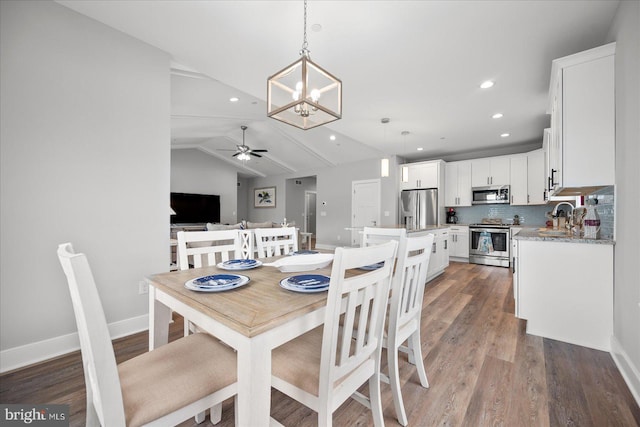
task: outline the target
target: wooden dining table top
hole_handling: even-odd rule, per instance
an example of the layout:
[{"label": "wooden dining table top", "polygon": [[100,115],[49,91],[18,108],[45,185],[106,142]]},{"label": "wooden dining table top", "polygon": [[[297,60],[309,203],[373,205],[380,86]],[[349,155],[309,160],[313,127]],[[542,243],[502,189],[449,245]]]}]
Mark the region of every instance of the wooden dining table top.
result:
[{"label": "wooden dining table top", "polygon": [[[325,268],[309,271],[294,273],[290,272],[284,273],[272,266],[262,266],[248,270],[236,271],[223,270],[217,267],[207,267],[169,272],[156,274],[148,277],[149,283],[157,289],[200,311],[230,328],[248,337],[253,337],[287,322],[293,318],[316,310],[325,306],[328,292],[308,293],[295,292],[282,288],[279,283],[282,279],[299,274],[319,274],[331,277],[331,264]],[[215,274],[240,274],[250,277],[250,283],[234,289],[218,292],[200,292],[185,288],[185,282],[195,278]],[[274,262],[275,258],[269,258],[269,262]]]}]

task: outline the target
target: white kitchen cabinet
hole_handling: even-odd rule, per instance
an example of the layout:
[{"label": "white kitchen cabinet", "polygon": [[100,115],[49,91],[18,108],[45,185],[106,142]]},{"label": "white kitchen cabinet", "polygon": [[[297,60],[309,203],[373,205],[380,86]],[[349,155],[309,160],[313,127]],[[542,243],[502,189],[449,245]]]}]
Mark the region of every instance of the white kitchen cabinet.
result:
[{"label": "white kitchen cabinet", "polygon": [[550,195],[561,194],[577,187],[597,187],[615,184],[615,109],[614,66],[615,42],[603,46],[555,60],[552,64],[548,111],[551,116],[551,125],[549,147],[549,181]]},{"label": "white kitchen cabinet", "polygon": [[454,258],[458,261],[468,262],[469,256],[469,226],[453,225],[450,227],[449,242],[449,255],[450,259]]},{"label": "white kitchen cabinet", "polygon": [[527,153],[527,188],[528,192],[527,205],[537,205],[546,204],[545,196],[546,192],[545,185],[546,180],[545,169],[545,155],[544,150],[540,149]]},{"label": "white kitchen cabinet", "polygon": [[527,184],[528,180],[527,167],[527,155],[525,154],[511,157],[510,162],[510,205],[528,205],[528,189]]},{"label": "white kitchen cabinet", "polygon": [[510,157],[510,201],[511,205],[528,205],[545,204],[545,182],[544,153],[542,149],[523,154]]},{"label": "white kitchen cabinet", "polygon": [[471,206],[471,161],[447,162],[445,168],[445,206],[450,207]]},{"label": "white kitchen cabinet", "polygon": [[403,190],[407,189],[428,188],[438,188],[439,184],[439,175],[440,161],[433,161],[431,162],[422,162],[403,165],[403,168],[407,167],[408,173],[406,179],[401,179],[401,189]]},{"label": "white kitchen cabinet", "polygon": [[472,160],[471,165],[472,187],[477,187],[501,185],[509,185],[510,177],[510,158],[507,156],[499,156]]},{"label": "white kitchen cabinet", "polygon": [[519,258],[518,253],[518,240],[513,238],[522,228],[520,227],[511,227],[510,230],[511,242],[510,240],[511,248],[511,264],[513,280],[512,282],[515,305],[515,316],[520,318],[519,311],[519,269],[518,262]]},{"label": "white kitchen cabinet", "polygon": [[412,236],[417,236],[429,234],[434,234],[434,240],[430,257],[426,281],[428,282],[439,275],[443,273],[445,269],[449,266],[449,228],[443,228],[441,229],[437,229],[421,231],[409,234]]},{"label": "white kitchen cabinet", "polygon": [[610,340],[613,333],[613,244],[581,243],[517,239],[517,246],[514,283],[515,288],[517,317],[527,320],[526,332],[530,334],[605,351],[610,351]]}]

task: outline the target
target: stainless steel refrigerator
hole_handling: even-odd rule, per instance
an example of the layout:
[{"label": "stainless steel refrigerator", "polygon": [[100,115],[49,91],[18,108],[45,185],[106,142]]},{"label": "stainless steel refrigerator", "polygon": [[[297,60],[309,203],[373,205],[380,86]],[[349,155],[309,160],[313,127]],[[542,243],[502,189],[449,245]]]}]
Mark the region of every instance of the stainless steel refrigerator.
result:
[{"label": "stainless steel refrigerator", "polygon": [[400,221],[408,231],[424,229],[430,226],[436,226],[438,223],[438,189],[418,189],[416,190],[404,190],[401,192],[400,205]]}]

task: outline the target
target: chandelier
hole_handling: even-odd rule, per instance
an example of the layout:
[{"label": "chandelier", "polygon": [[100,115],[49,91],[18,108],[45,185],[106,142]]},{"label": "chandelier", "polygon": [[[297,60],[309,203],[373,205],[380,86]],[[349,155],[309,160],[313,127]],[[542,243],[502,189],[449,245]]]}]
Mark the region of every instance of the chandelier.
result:
[{"label": "chandelier", "polygon": [[268,78],[267,99],[267,116],[304,130],[323,125],[341,118],[342,114],[342,81],[311,61],[307,40],[307,0],[304,0],[304,32],[302,48],[300,52],[300,59]]}]

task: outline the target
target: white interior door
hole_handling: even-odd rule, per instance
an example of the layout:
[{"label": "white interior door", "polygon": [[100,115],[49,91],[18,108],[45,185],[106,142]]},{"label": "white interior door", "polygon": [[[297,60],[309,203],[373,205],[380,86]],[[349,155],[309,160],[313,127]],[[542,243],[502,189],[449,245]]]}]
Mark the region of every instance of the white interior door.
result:
[{"label": "white interior door", "polygon": [[360,244],[360,232],[364,226],[376,226],[380,225],[380,200],[381,186],[379,178],[374,180],[352,181],[352,220],[351,245],[356,246]]}]

